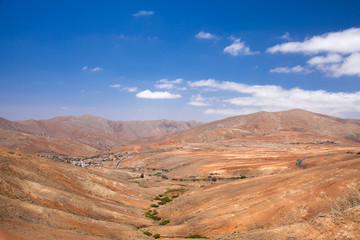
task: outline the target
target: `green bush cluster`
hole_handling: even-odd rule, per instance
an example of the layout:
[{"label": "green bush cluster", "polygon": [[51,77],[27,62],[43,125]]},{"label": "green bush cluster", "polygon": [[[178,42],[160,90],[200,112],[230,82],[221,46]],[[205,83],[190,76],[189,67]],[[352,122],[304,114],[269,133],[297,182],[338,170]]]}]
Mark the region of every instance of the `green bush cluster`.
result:
[{"label": "green bush cluster", "polygon": [[165,220],[159,223],[161,224],[158,225],[166,225],[171,222],[169,221],[171,220]]},{"label": "green bush cluster", "polygon": [[157,203],[160,205],[165,205],[167,203],[172,201],[172,199],[171,199],[167,196],[162,198],[161,197],[160,202]]},{"label": "green bush cluster", "polygon": [[143,234],[149,236],[153,236],[151,235],[153,234],[148,231],[144,232],[143,233]]},{"label": "green bush cluster", "polygon": [[156,221],[162,220],[161,219],[161,218],[157,216],[156,217],[157,213],[155,210],[152,214],[151,210],[150,210],[146,212],[145,215],[147,218],[150,218]]},{"label": "green bush cluster", "polygon": [[154,237],[152,238],[157,239],[161,237],[161,235],[160,234],[156,234],[152,236]]},{"label": "green bush cluster", "polygon": [[156,208],[158,208],[160,206],[156,204],[152,204],[149,206]]},{"label": "green bush cluster", "polygon": [[207,239],[207,237],[196,234],[192,234],[187,237],[185,238],[194,239],[202,239],[200,238],[204,239]]}]

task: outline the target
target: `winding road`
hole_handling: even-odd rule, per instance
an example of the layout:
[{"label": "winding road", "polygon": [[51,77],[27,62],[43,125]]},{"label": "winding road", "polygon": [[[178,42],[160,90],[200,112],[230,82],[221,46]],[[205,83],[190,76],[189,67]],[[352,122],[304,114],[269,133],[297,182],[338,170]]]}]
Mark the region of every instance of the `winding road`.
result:
[{"label": "winding road", "polygon": [[312,156],[301,159],[297,161],[296,165],[304,169],[306,169],[306,167],[302,165],[302,162],[305,160],[318,157],[333,155],[338,154],[336,153],[329,153],[331,154],[327,154]]}]

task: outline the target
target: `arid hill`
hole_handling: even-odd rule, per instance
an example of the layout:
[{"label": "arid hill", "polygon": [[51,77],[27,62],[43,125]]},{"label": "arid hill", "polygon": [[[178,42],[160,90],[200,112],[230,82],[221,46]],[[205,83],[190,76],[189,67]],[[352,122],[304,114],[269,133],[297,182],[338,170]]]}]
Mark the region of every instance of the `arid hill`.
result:
[{"label": "arid hill", "polygon": [[202,123],[194,121],[176,121],[166,120],[144,121],[114,121],[90,115],[86,115],[79,117],[72,116],[62,117],[57,117],[52,119],[46,120],[9,121],[0,117],[0,137],[1,139],[0,146],[25,152],[41,154],[90,155],[110,150],[123,145],[129,145],[135,141],[145,137],[156,136],[188,129],[194,127],[201,125]]},{"label": "arid hill", "polygon": [[[23,153],[10,149],[0,149],[0,239],[10,240],[15,239],[104,239],[155,239],[151,235],[165,240],[176,239],[182,240],[203,236],[213,240],[233,240],[237,239],[260,240],[360,239],[360,162],[359,121],[341,119],[299,110],[277,113],[260,113],[230,118],[162,137],[157,140],[170,139],[164,142],[120,147],[117,153],[105,153],[100,156],[67,158],[61,156],[49,159]],[[42,146],[45,151],[47,146],[34,141],[53,140],[48,146],[60,148],[74,143],[68,135],[52,130],[57,137],[41,136],[12,130],[22,128],[24,132],[33,123],[11,122],[3,120],[2,133],[17,133],[14,143],[9,134],[5,140],[17,146],[25,147]],[[65,120],[56,120],[67,126],[66,130],[102,134],[99,129],[108,129],[106,121],[100,124],[71,123],[72,128],[61,121],[74,121],[65,116]],[[52,128],[40,121],[38,128],[30,127],[32,131]],[[90,146],[80,142],[78,147]],[[65,148],[69,151],[77,148]],[[173,141],[170,136],[177,137]],[[18,139],[24,144],[19,145]]]},{"label": "arid hill", "polygon": [[298,109],[280,112],[262,112],[246,115],[231,117],[221,120],[208,123],[195,128],[163,136],[146,139],[150,142],[174,141],[177,142],[210,142],[227,140],[248,137],[271,137],[286,140],[286,136],[297,135],[296,140],[290,138],[289,141],[299,141],[311,139],[332,139],[360,142],[360,120],[348,119],[343,119]]}]

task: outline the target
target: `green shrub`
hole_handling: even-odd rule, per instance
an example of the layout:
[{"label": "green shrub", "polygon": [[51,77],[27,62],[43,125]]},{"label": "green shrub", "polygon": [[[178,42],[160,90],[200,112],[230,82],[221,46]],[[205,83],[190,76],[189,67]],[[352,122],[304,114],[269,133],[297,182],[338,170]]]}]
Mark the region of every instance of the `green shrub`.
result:
[{"label": "green shrub", "polygon": [[152,236],[154,237],[153,238],[157,239],[161,237],[161,235],[160,234],[156,234]]},{"label": "green shrub", "polygon": [[159,223],[161,224],[158,225],[166,225],[171,222],[169,221],[171,220],[165,220]]},{"label": "green shrub", "polygon": [[11,154],[15,154],[15,152],[10,151],[7,153]]},{"label": "green shrub", "polygon": [[187,237],[185,238],[196,239],[202,238],[205,239],[203,238],[207,239],[207,237],[196,234],[192,234]]},{"label": "green shrub", "polygon": [[149,206],[157,208],[158,207],[160,206],[156,204],[152,204]]},{"label": "green shrub", "polygon": [[241,179],[245,179],[247,177],[243,175],[242,174]]},{"label": "green shrub", "polygon": [[161,202],[157,203],[160,205],[165,205],[167,203],[173,201],[168,197],[167,196],[163,198],[162,197]]},{"label": "green shrub", "polygon": [[145,215],[146,217],[154,220],[157,221],[161,220],[161,218],[157,216],[156,215],[155,217],[156,213],[152,214],[151,212],[146,212]]},{"label": "green shrub", "polygon": [[149,236],[151,236],[153,235],[149,232],[147,231],[142,234]]}]

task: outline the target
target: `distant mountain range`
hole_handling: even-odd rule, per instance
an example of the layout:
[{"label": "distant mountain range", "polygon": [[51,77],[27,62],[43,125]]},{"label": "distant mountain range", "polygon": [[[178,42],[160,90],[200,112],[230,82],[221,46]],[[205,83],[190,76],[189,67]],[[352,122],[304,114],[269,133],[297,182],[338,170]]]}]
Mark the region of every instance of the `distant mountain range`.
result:
[{"label": "distant mountain range", "polygon": [[10,121],[0,117],[0,146],[7,148],[31,153],[42,154],[89,155],[111,150],[118,147],[135,143],[138,140],[145,137],[159,136],[164,134],[177,132],[202,125],[204,123],[193,121],[176,121],[166,120],[144,121],[113,121],[99,117],[90,115],[86,115],[79,117],[72,116],[58,117],[47,120],[42,120]]},{"label": "distant mountain range", "polygon": [[236,116],[217,121],[212,122],[190,129],[162,136],[153,137],[146,140],[150,142],[172,141],[179,142],[209,142],[229,140],[243,138],[254,139],[255,141],[261,137],[261,140],[277,141],[281,140],[289,142],[319,140],[338,140],[360,142],[360,119],[343,119],[298,109],[279,112],[258,112],[253,114]]},{"label": "distant mountain range", "polygon": [[229,140],[244,138],[256,140],[260,137],[264,140],[293,142],[326,140],[333,141],[345,141],[360,142],[360,120],[354,119],[343,119],[296,109],[282,112],[260,112],[252,114],[232,117],[205,124],[194,121],[175,121],[167,120],[145,121],[113,121],[99,117],[88,115],[77,117],[73,116],[59,117],[47,120],[9,121],[0,117],[0,147],[12,149],[30,153],[43,154],[89,155],[112,150],[124,145],[141,144],[160,142],[209,142]]}]

